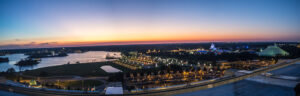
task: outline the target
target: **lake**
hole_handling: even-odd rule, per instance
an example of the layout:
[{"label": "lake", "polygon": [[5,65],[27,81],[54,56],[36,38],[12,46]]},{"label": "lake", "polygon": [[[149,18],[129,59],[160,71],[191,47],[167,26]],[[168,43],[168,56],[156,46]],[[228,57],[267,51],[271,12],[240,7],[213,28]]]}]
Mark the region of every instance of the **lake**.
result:
[{"label": "lake", "polygon": [[56,57],[42,58],[40,63],[36,65],[32,66],[20,67],[15,65],[16,63],[22,59],[29,57],[23,54],[11,54],[3,56],[0,56],[1,57],[7,57],[9,58],[9,62],[1,62],[0,65],[0,72],[5,71],[10,68],[14,68],[17,72],[18,71],[30,70],[44,67],[61,65],[69,63],[71,64],[75,64],[77,62],[84,63],[93,62],[97,62],[110,61],[113,59],[106,59],[106,54],[110,53],[109,54],[119,53],[121,52],[116,52],[98,51],[87,51],[89,52],[79,53],[69,53],[68,56],[64,57]]}]

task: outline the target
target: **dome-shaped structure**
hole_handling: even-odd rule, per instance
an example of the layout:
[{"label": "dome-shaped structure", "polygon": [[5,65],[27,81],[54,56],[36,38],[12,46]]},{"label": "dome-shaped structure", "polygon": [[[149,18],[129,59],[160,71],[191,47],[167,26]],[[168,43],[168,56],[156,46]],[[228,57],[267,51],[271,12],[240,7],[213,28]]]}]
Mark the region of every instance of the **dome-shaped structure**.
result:
[{"label": "dome-shaped structure", "polygon": [[277,55],[284,56],[286,56],[290,54],[277,46],[276,47],[276,43],[274,46],[269,46],[265,49],[257,54],[260,56],[272,56],[273,57]]}]

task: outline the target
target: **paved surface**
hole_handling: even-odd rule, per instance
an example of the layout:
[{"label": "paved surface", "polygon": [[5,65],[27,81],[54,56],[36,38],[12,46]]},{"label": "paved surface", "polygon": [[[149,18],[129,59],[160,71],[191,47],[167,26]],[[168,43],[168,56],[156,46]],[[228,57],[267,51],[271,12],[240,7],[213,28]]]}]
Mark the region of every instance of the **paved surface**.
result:
[{"label": "paved surface", "polygon": [[[294,80],[282,79],[266,77],[261,75],[256,76],[252,77],[233,83],[227,84],[209,89],[201,90],[194,92],[187,93],[175,95],[176,96],[295,96],[295,93],[293,89],[299,80]],[[291,76],[300,78],[300,62],[293,64],[279,69],[268,72],[274,74],[272,75]]]},{"label": "paved surface", "polygon": [[299,82],[292,80],[283,79],[277,78],[272,78],[261,75],[256,75],[258,76],[254,76],[246,79],[246,80],[253,81],[266,84],[275,85],[286,87],[294,88],[297,84]]},{"label": "paved surface", "polygon": [[295,91],[294,93],[293,88],[267,84],[260,83],[253,81],[246,80],[242,80],[237,82],[236,82],[220,86],[208,89],[198,91],[194,92],[187,93],[175,95],[173,96],[295,96]]},{"label": "paved surface", "polygon": [[28,96],[26,95],[20,94],[7,91],[0,90],[0,96]]},{"label": "paved surface", "polygon": [[298,62],[294,64],[283,68],[276,70],[268,72],[271,73],[275,75],[282,75],[289,76],[300,77],[300,70],[299,72],[300,68],[300,62]]}]

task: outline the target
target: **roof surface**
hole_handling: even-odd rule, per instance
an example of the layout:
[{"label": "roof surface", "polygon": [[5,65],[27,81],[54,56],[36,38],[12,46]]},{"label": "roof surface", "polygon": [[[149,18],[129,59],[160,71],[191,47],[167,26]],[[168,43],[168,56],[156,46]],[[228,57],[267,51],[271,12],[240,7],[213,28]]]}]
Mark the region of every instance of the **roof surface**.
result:
[{"label": "roof surface", "polygon": [[105,94],[107,95],[112,94],[123,94],[123,88],[121,87],[107,87],[106,90]]},{"label": "roof surface", "polygon": [[261,52],[260,51],[259,56],[274,56],[279,55],[286,56],[290,54],[287,52],[275,45],[276,46],[269,46]]}]

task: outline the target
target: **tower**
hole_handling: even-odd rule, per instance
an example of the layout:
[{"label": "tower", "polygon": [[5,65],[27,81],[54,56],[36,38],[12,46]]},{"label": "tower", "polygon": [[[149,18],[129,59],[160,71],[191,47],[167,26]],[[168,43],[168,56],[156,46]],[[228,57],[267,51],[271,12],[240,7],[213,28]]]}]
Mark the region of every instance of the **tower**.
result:
[{"label": "tower", "polygon": [[215,51],[216,49],[214,44],[212,43],[210,47],[210,50]]}]

